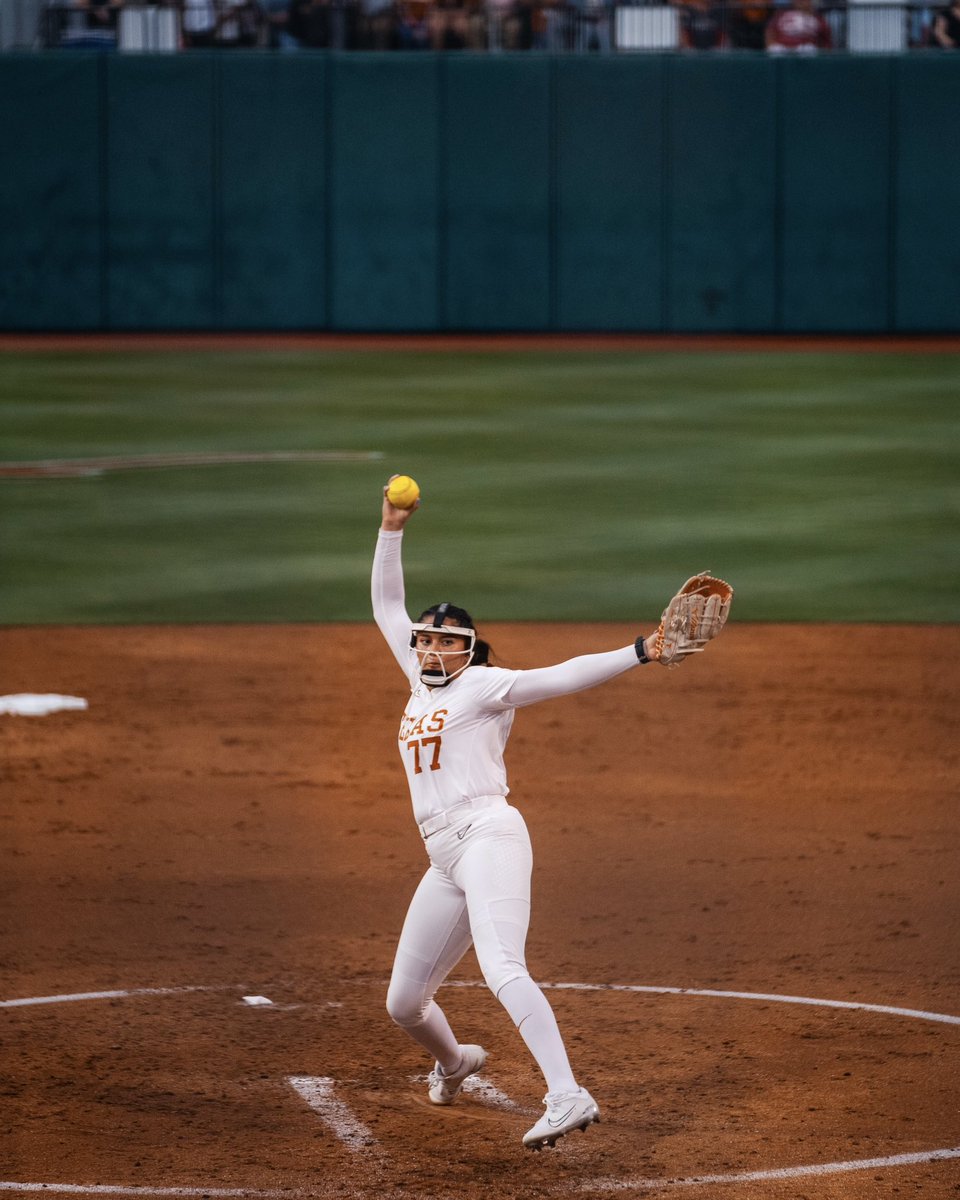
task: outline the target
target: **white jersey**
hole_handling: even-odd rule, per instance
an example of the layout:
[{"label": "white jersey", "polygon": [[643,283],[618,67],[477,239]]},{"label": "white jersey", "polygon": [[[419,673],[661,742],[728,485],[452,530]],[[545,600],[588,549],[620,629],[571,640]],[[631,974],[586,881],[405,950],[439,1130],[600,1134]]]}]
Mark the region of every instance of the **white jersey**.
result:
[{"label": "white jersey", "polygon": [[514,717],[514,708],[504,699],[517,672],[482,666],[470,667],[443,687],[431,688],[418,680],[419,668],[415,663],[413,690],[402,717],[398,738],[417,822],[466,800],[486,796],[507,796],[508,788],[503,756]]},{"label": "white jersey", "polygon": [[401,554],[402,532],[380,531],[373,567],[372,596],[375,620],[408,680],[412,692],[401,721],[398,739],[412,798],[415,820],[419,823],[466,800],[509,794],[503,755],[517,707],[595,686],[639,664],[634,647],[579,657],[551,667],[522,671],[473,665],[440,688],[421,683],[419,661],[410,645],[411,621],[405,609]]}]

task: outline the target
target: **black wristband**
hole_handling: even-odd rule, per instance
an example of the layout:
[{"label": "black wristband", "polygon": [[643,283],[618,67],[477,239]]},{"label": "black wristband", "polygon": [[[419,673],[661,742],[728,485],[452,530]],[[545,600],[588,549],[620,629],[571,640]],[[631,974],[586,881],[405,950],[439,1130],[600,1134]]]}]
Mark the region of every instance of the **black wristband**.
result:
[{"label": "black wristband", "polygon": [[646,656],[645,641],[643,637],[637,637],[635,643],[635,650],[638,660],[642,664],[648,664],[651,660]]}]

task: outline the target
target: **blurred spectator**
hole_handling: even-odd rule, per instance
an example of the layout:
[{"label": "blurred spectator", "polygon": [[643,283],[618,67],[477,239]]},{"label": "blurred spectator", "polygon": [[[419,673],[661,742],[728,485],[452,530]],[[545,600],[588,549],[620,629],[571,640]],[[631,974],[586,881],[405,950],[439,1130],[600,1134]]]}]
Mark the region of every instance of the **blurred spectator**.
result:
[{"label": "blurred spectator", "polygon": [[361,29],[361,15],[358,5],[350,0],[292,0],[287,29],[291,36],[299,46],[314,49],[355,49],[360,45]]},{"label": "blurred spectator", "polygon": [[608,52],[613,48],[615,19],[614,5],[608,0],[588,0],[587,11],[588,35],[586,41],[586,50]]},{"label": "blurred spectator", "polygon": [[507,27],[514,34],[505,42],[508,48],[532,48],[538,50],[588,52],[612,50],[613,9],[611,0],[534,0],[532,4],[514,5]]},{"label": "blurred spectator", "polygon": [[430,45],[430,29],[428,21],[429,3],[425,0],[400,0],[397,18],[397,44],[399,49],[410,50],[428,49]]},{"label": "blurred spectator", "polygon": [[528,50],[534,47],[536,34],[543,31],[537,31],[539,8],[532,0],[513,0],[505,23],[505,49]]},{"label": "blurred spectator", "polygon": [[92,31],[112,33],[115,39],[120,9],[122,5],[122,0],[75,0],[76,7],[85,13],[87,29]]},{"label": "blurred spectator", "polygon": [[262,43],[271,48],[285,51],[296,50],[299,44],[290,30],[290,0],[258,0],[259,20],[263,34]]},{"label": "blurred spectator", "polygon": [[488,45],[487,34],[487,24],[485,12],[485,0],[464,0],[465,28],[466,45],[469,50],[486,50]]},{"label": "blurred spectator", "polygon": [[427,21],[431,48],[435,50],[455,50],[464,49],[467,44],[467,16],[466,11],[457,0],[433,0],[427,12]]},{"label": "blurred spectator", "polygon": [[260,15],[254,0],[182,0],[181,32],[185,48],[232,47],[252,47],[259,43]]},{"label": "blurred spectator", "polygon": [[548,19],[543,14],[545,8],[561,7],[564,0],[546,0],[535,9],[533,0],[468,0],[468,44],[471,49],[488,49],[492,51],[528,49],[541,46]]},{"label": "blurred spectator", "polygon": [[770,15],[770,7],[764,4],[748,3],[735,3],[727,9],[727,27],[729,43],[734,48],[740,49],[763,50],[766,45],[766,28]]},{"label": "blurred spectator", "polygon": [[[573,24],[576,18],[575,0],[540,0],[528,11],[530,47],[537,50],[558,51],[570,50],[574,48]],[[506,45],[511,48],[519,48],[513,42],[519,42],[523,32],[522,22],[526,19],[514,6],[507,23],[508,35]]]},{"label": "blurred spectator", "polygon": [[909,44],[911,48],[921,48],[936,44],[934,40],[933,25],[936,11],[922,5],[918,5],[909,9]]},{"label": "blurred spectator", "polygon": [[213,46],[215,42],[217,29],[217,13],[212,0],[183,0],[181,23],[182,36],[185,48],[203,48]]},{"label": "blurred spectator", "polygon": [[766,48],[771,53],[788,53],[815,54],[821,49],[829,49],[832,43],[829,26],[814,6],[814,0],[790,0],[789,4],[776,12],[767,25],[766,34]]},{"label": "blurred spectator", "polygon": [[486,0],[485,14],[486,36],[486,44],[488,49],[498,51],[505,48],[507,33],[506,28],[509,15],[512,5],[512,0]]},{"label": "blurred spectator", "polygon": [[697,50],[718,49],[724,42],[724,15],[722,9],[707,0],[685,0],[680,9],[680,36],[681,46],[686,49]]},{"label": "blurred spectator", "polygon": [[249,48],[257,45],[259,40],[259,15],[254,0],[217,0],[218,12],[218,24],[215,44],[225,48],[238,47]]},{"label": "blurred spectator", "polygon": [[360,0],[358,39],[360,46],[365,49],[386,50],[395,48],[397,43],[396,31],[397,11],[394,0]]},{"label": "blurred spectator", "polygon": [[55,0],[44,11],[42,26],[44,45],[89,49],[113,49],[117,43],[117,31],[122,0]]},{"label": "blurred spectator", "polygon": [[950,7],[939,11],[934,20],[932,33],[933,45],[945,49],[960,49],[960,0],[954,0]]}]

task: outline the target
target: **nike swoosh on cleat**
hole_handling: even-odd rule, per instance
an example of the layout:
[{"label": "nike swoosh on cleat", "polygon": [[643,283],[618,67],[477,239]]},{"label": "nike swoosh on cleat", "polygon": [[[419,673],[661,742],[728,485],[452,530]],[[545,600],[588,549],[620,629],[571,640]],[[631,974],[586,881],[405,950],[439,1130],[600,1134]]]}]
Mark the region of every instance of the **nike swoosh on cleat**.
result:
[{"label": "nike swoosh on cleat", "polygon": [[555,1120],[548,1118],[548,1125],[554,1128],[560,1125],[569,1118],[570,1114],[574,1111],[575,1105],[565,1112],[559,1119]]}]

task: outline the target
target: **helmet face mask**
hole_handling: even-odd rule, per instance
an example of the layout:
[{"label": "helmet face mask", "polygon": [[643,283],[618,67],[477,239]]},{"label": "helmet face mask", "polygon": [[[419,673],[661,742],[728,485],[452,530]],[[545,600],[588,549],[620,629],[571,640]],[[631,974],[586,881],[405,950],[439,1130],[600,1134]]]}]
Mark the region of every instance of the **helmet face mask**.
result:
[{"label": "helmet face mask", "polygon": [[[461,609],[449,612],[451,605],[445,602],[424,613],[420,622],[414,623],[411,628],[410,646],[417,657],[420,668],[420,681],[432,687],[444,687],[471,664],[476,644],[476,630],[469,626],[458,624],[450,625],[445,623],[448,616],[455,620],[460,620]],[[418,637],[424,633],[449,635],[464,639],[466,645],[455,650],[443,650],[436,648],[418,648]],[[453,670],[448,671],[446,660],[450,658],[460,658],[466,656],[465,661]],[[423,668],[426,658],[439,660],[440,667]]]},{"label": "helmet face mask", "polygon": [[[444,686],[457,676],[470,665],[473,656],[476,639],[476,631],[464,627],[448,626],[441,627],[444,634],[449,634],[466,640],[466,646],[454,650],[424,649],[417,647],[418,635],[424,632],[436,633],[441,631],[432,624],[417,623],[412,626],[410,644],[419,662],[421,682],[435,687]],[[466,654],[466,660],[453,670],[448,670],[446,660],[450,658],[462,658]],[[424,669],[424,662],[428,657],[438,659],[441,668]]]}]

